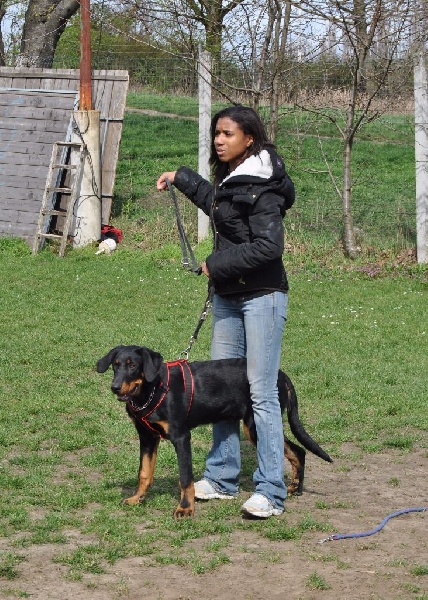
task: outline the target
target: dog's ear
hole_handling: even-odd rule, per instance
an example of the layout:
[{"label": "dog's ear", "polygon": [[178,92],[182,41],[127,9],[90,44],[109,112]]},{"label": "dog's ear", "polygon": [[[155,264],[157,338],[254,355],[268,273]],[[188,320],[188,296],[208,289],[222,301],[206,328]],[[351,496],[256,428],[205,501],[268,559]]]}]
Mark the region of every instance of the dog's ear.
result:
[{"label": "dog's ear", "polygon": [[138,351],[143,358],[144,370],[144,377],[148,382],[152,382],[155,378],[159,371],[163,362],[163,358],[161,354],[153,351],[145,347],[138,348]]},{"label": "dog's ear", "polygon": [[96,369],[98,373],[104,373],[109,367],[112,363],[117,354],[117,352],[123,347],[121,346],[117,346],[109,351],[105,356],[99,359],[96,365]]}]

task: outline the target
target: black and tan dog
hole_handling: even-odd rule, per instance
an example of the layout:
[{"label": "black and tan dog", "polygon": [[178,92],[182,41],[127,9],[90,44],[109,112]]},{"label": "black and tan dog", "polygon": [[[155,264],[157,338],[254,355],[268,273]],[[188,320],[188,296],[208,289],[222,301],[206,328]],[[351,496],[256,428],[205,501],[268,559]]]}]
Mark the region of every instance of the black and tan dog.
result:
[{"label": "black and tan dog", "polygon": [[[134,423],[140,439],[140,460],[137,492],[124,502],[131,505],[141,503],[153,481],[158,444],[161,438],[169,439],[175,447],[178,461],[181,495],[180,502],[174,513],[175,517],[193,516],[195,503],[191,448],[191,429],[199,425],[230,419],[242,419],[245,434],[255,446],[257,441],[245,359],[226,359],[187,363],[184,359],[166,363],[160,354],[145,347],[133,346],[117,346],[97,362],[97,372],[104,373],[111,364],[114,374],[111,389],[119,400],[125,402],[127,412]],[[303,446],[325,461],[332,462],[332,458],[310,437],[299,420],[296,392],[291,381],[284,372],[279,371],[278,378],[279,397],[282,411],[287,411],[288,420],[292,433]],[[292,465],[292,480],[288,488],[289,493],[301,493],[303,488],[305,457],[305,450],[285,437],[285,456]]]}]

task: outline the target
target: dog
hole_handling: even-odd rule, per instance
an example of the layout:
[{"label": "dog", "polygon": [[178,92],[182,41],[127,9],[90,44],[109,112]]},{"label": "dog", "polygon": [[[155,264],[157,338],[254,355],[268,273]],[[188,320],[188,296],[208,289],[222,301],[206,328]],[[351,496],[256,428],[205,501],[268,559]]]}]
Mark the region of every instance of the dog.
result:
[{"label": "dog", "polygon": [[[228,359],[191,362],[183,359],[165,363],[161,354],[146,347],[121,345],[112,349],[96,363],[97,372],[104,373],[112,365],[114,375],[110,388],[119,401],[126,403],[126,411],[136,427],[140,442],[140,458],[138,476],[138,487],[134,495],[124,500],[124,504],[133,505],[143,502],[153,481],[158,446],[161,438],[169,439],[174,445],[178,462],[181,497],[174,514],[176,518],[193,516],[195,509],[194,479],[192,465],[191,442],[191,429],[203,424],[207,424],[229,419],[242,419],[245,435],[256,447],[257,438],[245,359]],[[282,413],[286,410],[291,431],[298,441],[308,450],[329,463],[331,458],[308,434],[299,419],[297,398],[293,383],[281,369],[278,374],[279,399]],[[284,452],[292,467],[292,478],[287,492],[301,494],[303,489],[305,461],[305,450],[285,437]]]}]

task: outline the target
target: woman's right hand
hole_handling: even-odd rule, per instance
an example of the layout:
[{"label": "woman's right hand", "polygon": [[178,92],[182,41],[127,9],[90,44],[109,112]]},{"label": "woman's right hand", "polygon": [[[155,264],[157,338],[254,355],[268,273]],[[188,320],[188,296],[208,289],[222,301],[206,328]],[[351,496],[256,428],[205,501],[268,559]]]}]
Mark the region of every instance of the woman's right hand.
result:
[{"label": "woman's right hand", "polygon": [[159,191],[166,190],[167,188],[166,179],[167,179],[172,183],[174,182],[175,174],[176,176],[176,171],[172,171],[174,172],[165,172],[158,178],[156,186]]}]

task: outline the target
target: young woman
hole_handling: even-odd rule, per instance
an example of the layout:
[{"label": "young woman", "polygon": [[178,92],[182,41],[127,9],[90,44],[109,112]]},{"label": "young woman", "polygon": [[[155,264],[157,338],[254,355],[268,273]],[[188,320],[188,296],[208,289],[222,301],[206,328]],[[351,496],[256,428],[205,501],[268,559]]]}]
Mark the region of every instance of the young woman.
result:
[{"label": "young woman", "polygon": [[[202,270],[214,286],[211,359],[245,357],[256,426],[258,466],[253,477],[255,491],[240,509],[245,515],[262,518],[282,514],[287,491],[284,481],[284,444],[282,418],[278,399],[277,374],[280,364],[281,342],[286,319],[288,283],[282,259],[284,247],[283,217],[294,201],[294,186],[287,174],[283,162],[268,139],[259,116],[253,109],[241,105],[223,109],[213,117],[211,125],[211,163],[214,181],[212,185],[188,167],[180,167],[177,171],[162,173],[157,182],[157,190],[165,190],[167,178],[198,207],[210,216],[214,237],[214,250],[202,264]],[[208,456],[203,479],[195,483],[195,497],[204,500],[233,498],[238,494],[241,463],[240,450],[240,424],[236,421],[223,421],[213,426],[213,444]]]}]

